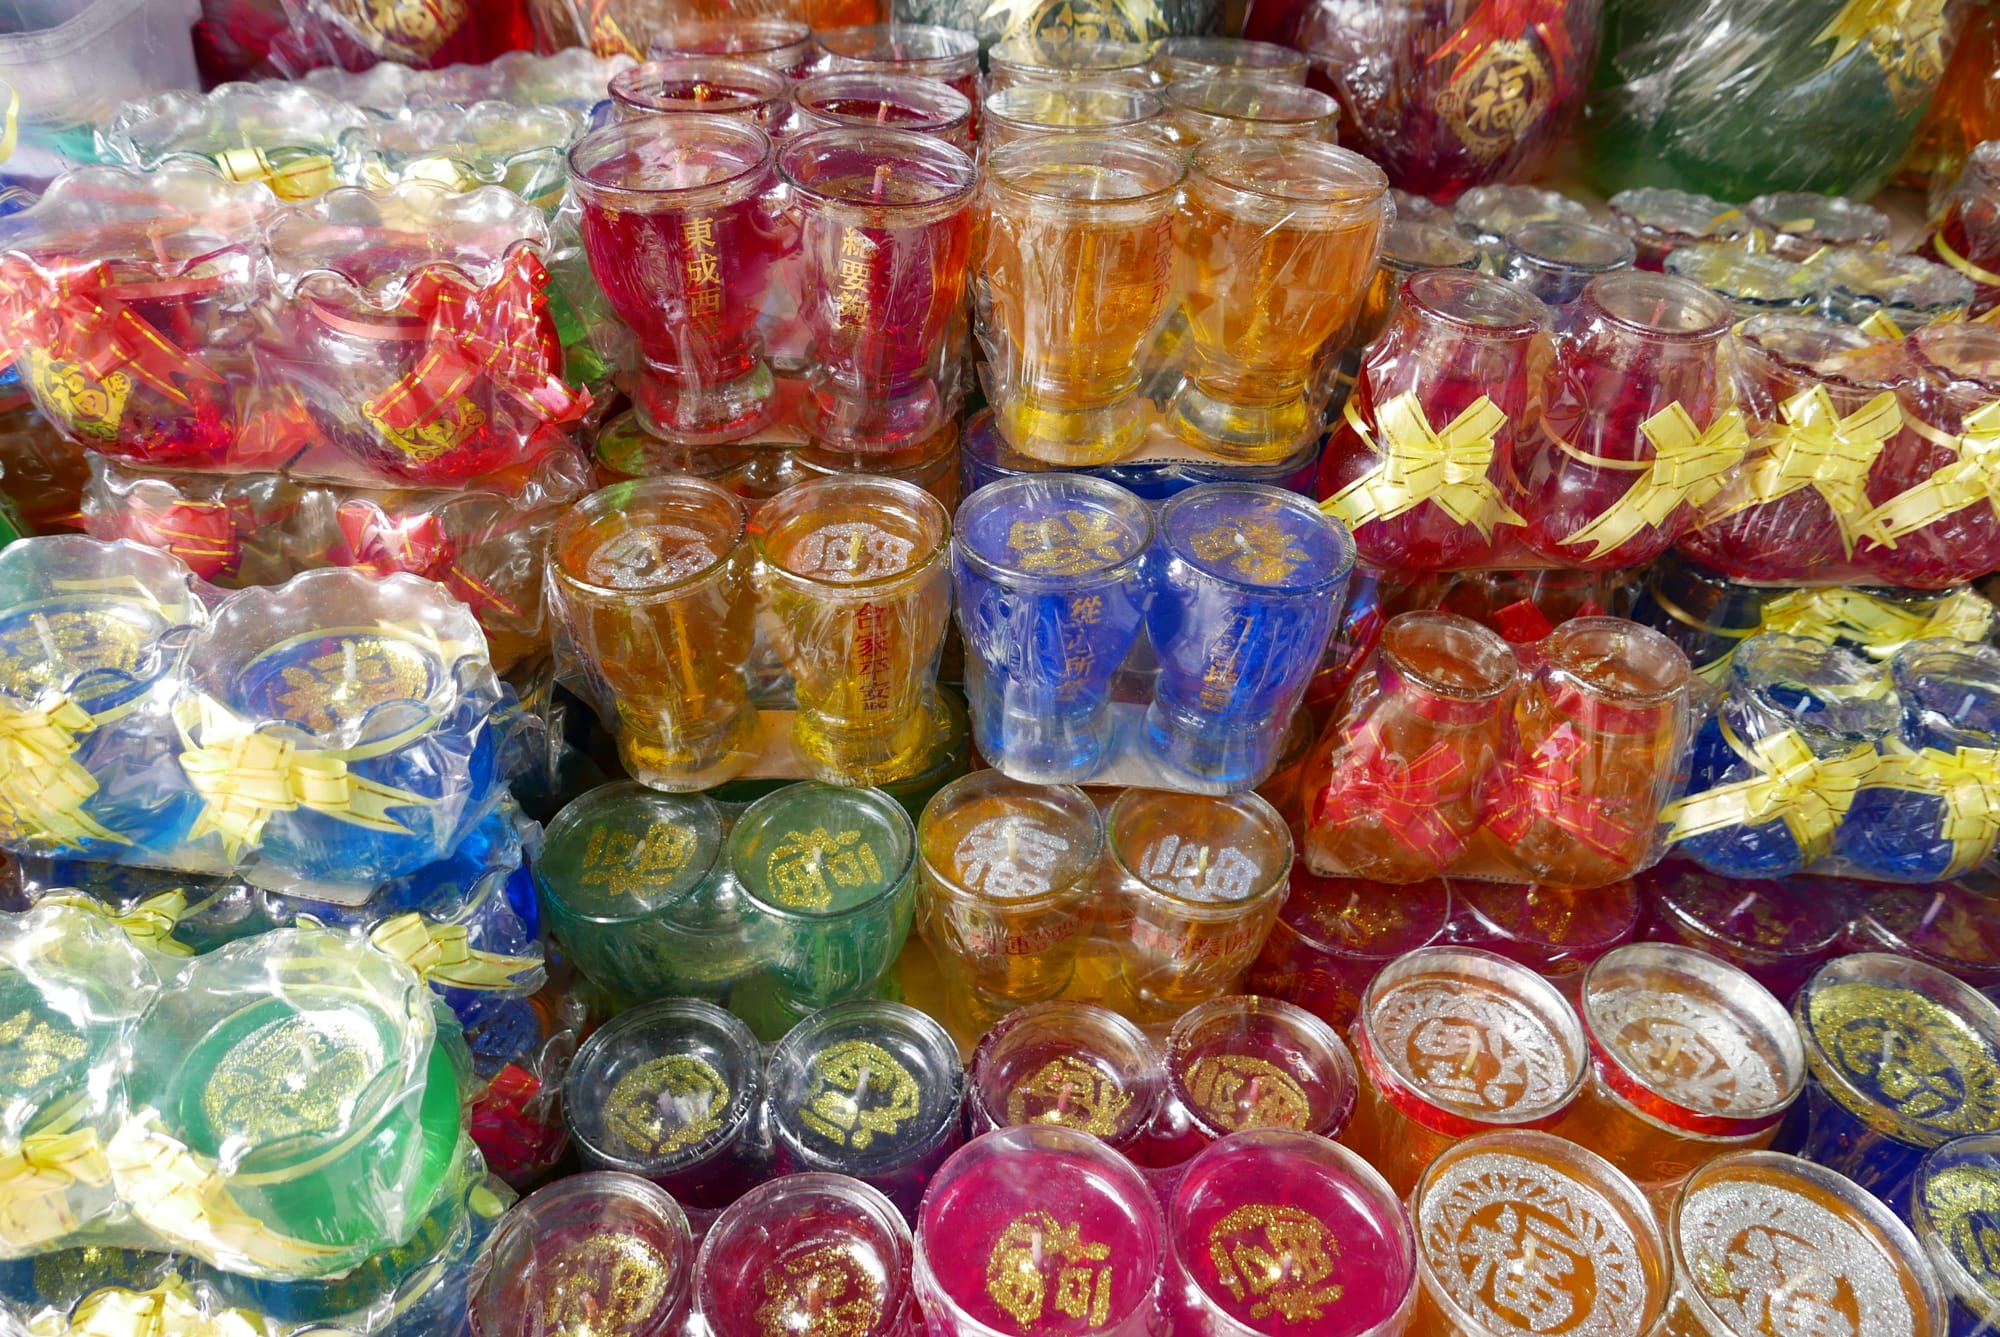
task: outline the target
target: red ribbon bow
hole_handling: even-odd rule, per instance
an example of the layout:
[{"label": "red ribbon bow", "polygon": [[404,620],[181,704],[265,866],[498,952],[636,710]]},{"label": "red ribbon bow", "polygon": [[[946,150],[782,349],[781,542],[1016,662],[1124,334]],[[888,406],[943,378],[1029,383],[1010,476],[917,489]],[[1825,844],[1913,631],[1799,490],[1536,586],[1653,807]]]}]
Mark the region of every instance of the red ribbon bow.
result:
[{"label": "red ribbon bow", "polygon": [[124,535],[150,547],[163,549],[176,555],[204,580],[232,577],[239,570],[243,554],[242,536],[256,527],[247,501],[179,499],[159,505],[150,504],[140,495],[126,497],[117,513]]},{"label": "red ribbon bow", "polygon": [[560,1150],[564,1134],[560,1121],[551,1123],[546,1116],[528,1108],[542,1095],[542,1082],[514,1063],[505,1064],[471,1106],[469,1132],[492,1168],[504,1177],[531,1172],[552,1163]]},{"label": "red ribbon bow", "polygon": [[1470,784],[1470,770],[1464,758],[1449,744],[1439,741],[1410,763],[1386,746],[1380,732],[1370,725],[1336,755],[1334,775],[1320,798],[1321,821],[1338,829],[1374,818],[1409,848],[1443,869],[1456,859],[1466,846],[1466,837],[1445,820],[1442,809],[1465,796]]},{"label": "red ribbon bow", "polygon": [[1632,860],[1635,833],[1602,812],[1602,800],[1589,791],[1581,762],[1591,749],[1566,723],[1547,736],[1531,753],[1503,758],[1497,783],[1484,806],[1483,825],[1507,845],[1523,840],[1536,820],[1546,820],[1583,841],[1590,848],[1612,860]]},{"label": "red ribbon bow", "polygon": [[421,512],[392,515],[376,502],[352,499],[343,501],[337,509],[337,521],[346,549],[339,564],[354,567],[379,577],[402,573],[431,577],[434,570],[451,561],[456,551],[437,514]]},{"label": "red ribbon bow", "polygon": [[223,379],[131,309],[117,292],[122,285],[112,282],[109,265],[99,262],[52,276],[21,256],[0,258],[0,350],[15,360],[32,348],[59,362],[74,365],[99,383],[122,370],[184,408],[195,406],[184,384],[194,380],[220,385]]},{"label": "red ribbon bow", "polygon": [[1485,0],[1450,39],[1430,56],[1431,65],[1450,58],[1458,61],[1450,77],[1456,80],[1493,42],[1525,39],[1531,30],[1538,35],[1549,57],[1556,101],[1568,95],[1577,53],[1565,21],[1565,0]]}]

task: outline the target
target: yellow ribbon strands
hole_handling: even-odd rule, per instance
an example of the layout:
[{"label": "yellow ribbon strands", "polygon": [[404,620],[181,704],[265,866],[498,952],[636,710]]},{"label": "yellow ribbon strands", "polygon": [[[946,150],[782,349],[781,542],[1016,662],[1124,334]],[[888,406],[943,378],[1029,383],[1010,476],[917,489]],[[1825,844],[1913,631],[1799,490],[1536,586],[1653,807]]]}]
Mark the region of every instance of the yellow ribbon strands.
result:
[{"label": "yellow ribbon strands", "polygon": [[1795,731],[1786,729],[1747,746],[1732,730],[1723,730],[1730,747],[1756,770],[1756,777],[1685,797],[1662,811],[1662,820],[1670,823],[1669,844],[1737,825],[1756,826],[1775,819],[1784,821],[1808,864],[1823,855],[1858,793],[1875,768],[1877,756],[1873,748],[1863,743],[1835,758],[1819,758]]},{"label": "yellow ribbon strands", "polygon": [[1891,547],[1900,538],[1986,500],[2000,517],[2000,403],[1995,401],[1964,419],[1965,432],[1955,438],[1939,433],[1940,443],[1954,450],[1959,458],[1870,512],[1860,523],[1878,542]]},{"label": "yellow ribbon strands", "polygon": [[353,775],[345,753],[301,746],[289,740],[253,731],[223,705],[204,695],[177,706],[176,717],[186,749],[179,759],[192,787],[207,801],[190,832],[190,841],[218,832],[230,860],[257,846],[271,817],[302,808],[346,823],[382,832],[407,833],[409,829],[388,816],[390,808],[431,805],[435,800]]},{"label": "yellow ribbon strands", "polygon": [[1945,809],[1941,835],[1953,845],[1953,861],[1942,877],[1957,877],[1983,861],[2000,838],[2000,749],[1962,747],[1949,752],[1928,748],[1914,752],[1902,748],[1879,758],[1869,786],[1919,792],[1941,798]]},{"label": "yellow ribbon strands", "polygon": [[1809,486],[1818,492],[1833,514],[1849,557],[1863,529],[1862,519],[1868,508],[1865,486],[1868,473],[1889,439],[1902,428],[1902,415],[1894,394],[1885,391],[1853,414],[1841,418],[1824,386],[1815,386],[1789,399],[1780,407],[1782,422],[1767,428],[1760,441],[1769,445],[1765,453],[1749,465],[1746,495],[1710,520],[1776,501]]},{"label": "yellow ribbon strands", "polygon": [[1487,474],[1495,453],[1495,435],[1508,424],[1506,414],[1482,395],[1440,431],[1432,428],[1416,395],[1404,392],[1377,409],[1377,427],[1373,431],[1350,400],[1344,413],[1349,426],[1382,458],[1374,468],[1321,504],[1323,509],[1353,528],[1370,521],[1395,519],[1429,500],[1459,523],[1473,526],[1488,540],[1499,523],[1524,524],[1523,518],[1504,503]]},{"label": "yellow ribbon strands", "polygon": [[49,1327],[31,1327],[32,1337],[265,1337],[267,1327],[248,1311],[232,1309],[211,1313],[204,1311],[187,1280],[176,1273],[145,1292],[113,1287],[96,1291],[79,1304],[66,1322],[56,1319]]},{"label": "yellow ribbon strands", "polygon": [[70,1234],[79,1224],[67,1195],[77,1182],[99,1188],[110,1182],[110,1171],[102,1143],[95,1132],[86,1128],[62,1132],[47,1131],[25,1136],[14,1151],[0,1151],[0,1250],[13,1256],[36,1251]]},{"label": "yellow ribbon strands", "polygon": [[130,843],[83,812],[83,806],[99,791],[98,781],[74,757],[82,739],[95,729],[97,721],[88,711],[64,695],[56,694],[25,710],[0,700],[0,822],[23,837],[79,848],[94,840]]},{"label": "yellow ribbon strands", "polygon": [[1655,458],[1645,466],[1645,472],[1612,507],[1563,541],[1567,544],[1594,544],[1586,560],[1595,560],[1618,548],[1644,530],[1661,527],[1682,505],[1703,506],[1723,490],[1730,470],[1742,460],[1750,441],[1741,413],[1733,408],[1717,415],[1706,432],[1698,429],[1692,417],[1677,400],[1646,419],[1639,428],[1655,449]]},{"label": "yellow ribbon strands", "polygon": [[115,914],[108,905],[82,894],[67,894],[43,897],[39,904],[63,905],[96,914],[117,925],[142,950],[156,955],[187,957],[194,955],[193,949],[173,937],[189,906],[184,892],[175,890],[160,893],[145,899],[128,911]]},{"label": "yellow ribbon strands", "polygon": [[[1912,642],[1923,639],[1947,639],[1973,643],[1985,641],[1995,624],[1995,606],[1971,589],[1960,589],[1936,599],[1925,609],[1909,608],[1862,590],[1838,587],[1795,590],[1770,602],[1761,610],[1759,627],[1741,634],[1742,638],[1774,632],[1851,646],[1875,660],[1886,660]],[[1698,670],[1704,679],[1717,684],[1726,678],[1734,659],[1734,651]]]},{"label": "yellow ribbon strands", "polygon": [[370,941],[379,949],[409,965],[424,980],[449,987],[476,990],[495,990],[515,987],[524,973],[542,970],[542,961],[487,952],[470,948],[466,926],[433,924],[414,911],[385,921],[370,932]]},{"label": "yellow ribbon strands", "polygon": [[332,160],[328,155],[296,150],[287,153],[281,150],[282,160],[275,160],[261,148],[239,147],[220,150],[214,156],[215,166],[224,177],[234,182],[262,182],[281,199],[292,201],[310,199],[331,189],[339,183]]}]

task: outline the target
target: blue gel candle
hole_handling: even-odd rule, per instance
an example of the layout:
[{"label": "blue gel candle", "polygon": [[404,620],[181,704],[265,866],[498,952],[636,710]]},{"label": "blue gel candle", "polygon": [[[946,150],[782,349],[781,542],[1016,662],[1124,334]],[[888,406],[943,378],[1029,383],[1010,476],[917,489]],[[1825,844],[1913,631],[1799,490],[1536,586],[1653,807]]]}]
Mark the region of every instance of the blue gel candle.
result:
[{"label": "blue gel candle", "polygon": [[1913,1185],[1909,1221],[1931,1262],[1950,1305],[1949,1337],[1989,1337],[2000,1330],[2000,1135],[1974,1135],[1948,1142],[1924,1157]]}]

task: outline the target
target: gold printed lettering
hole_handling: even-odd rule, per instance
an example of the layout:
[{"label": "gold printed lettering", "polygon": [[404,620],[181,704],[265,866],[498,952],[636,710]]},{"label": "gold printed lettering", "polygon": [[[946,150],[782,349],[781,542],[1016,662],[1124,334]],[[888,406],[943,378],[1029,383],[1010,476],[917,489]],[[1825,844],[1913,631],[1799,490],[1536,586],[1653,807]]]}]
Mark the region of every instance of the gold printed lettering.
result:
[{"label": "gold printed lettering", "polygon": [[1547,110],[1554,85],[1547,67],[1532,43],[1519,39],[1491,41],[1477,56],[1465,63],[1450,84],[1437,96],[1437,110],[1468,152],[1479,162],[1490,162],[1513,149]]}]

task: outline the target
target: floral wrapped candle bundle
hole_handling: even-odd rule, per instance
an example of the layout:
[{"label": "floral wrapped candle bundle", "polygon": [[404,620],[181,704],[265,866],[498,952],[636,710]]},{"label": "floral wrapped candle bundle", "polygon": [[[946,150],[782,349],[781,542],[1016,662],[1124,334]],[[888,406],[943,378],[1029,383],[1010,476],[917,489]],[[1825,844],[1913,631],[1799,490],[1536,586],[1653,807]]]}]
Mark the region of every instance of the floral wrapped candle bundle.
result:
[{"label": "floral wrapped candle bundle", "polygon": [[106,160],[149,171],[173,162],[190,162],[209,167],[231,181],[263,183],[282,199],[299,200],[314,196],[337,184],[332,155],[340,134],[369,120],[364,112],[317,91],[298,85],[278,83],[229,83],[203,95],[174,90],[144,102],[127,104],[98,131],[98,151]]},{"label": "floral wrapped candle bundle", "polygon": [[1455,614],[1410,612],[1388,622],[1372,670],[1357,680],[1308,769],[1305,859],[1315,873],[1397,883],[1423,882],[1442,874],[1562,887],[1596,887],[1630,876],[1658,858],[1661,807],[1669,797],[1673,768],[1688,735],[1689,672],[1682,652],[1659,633],[1614,618],[1579,618],[1566,622],[1521,656],[1496,634]]}]

